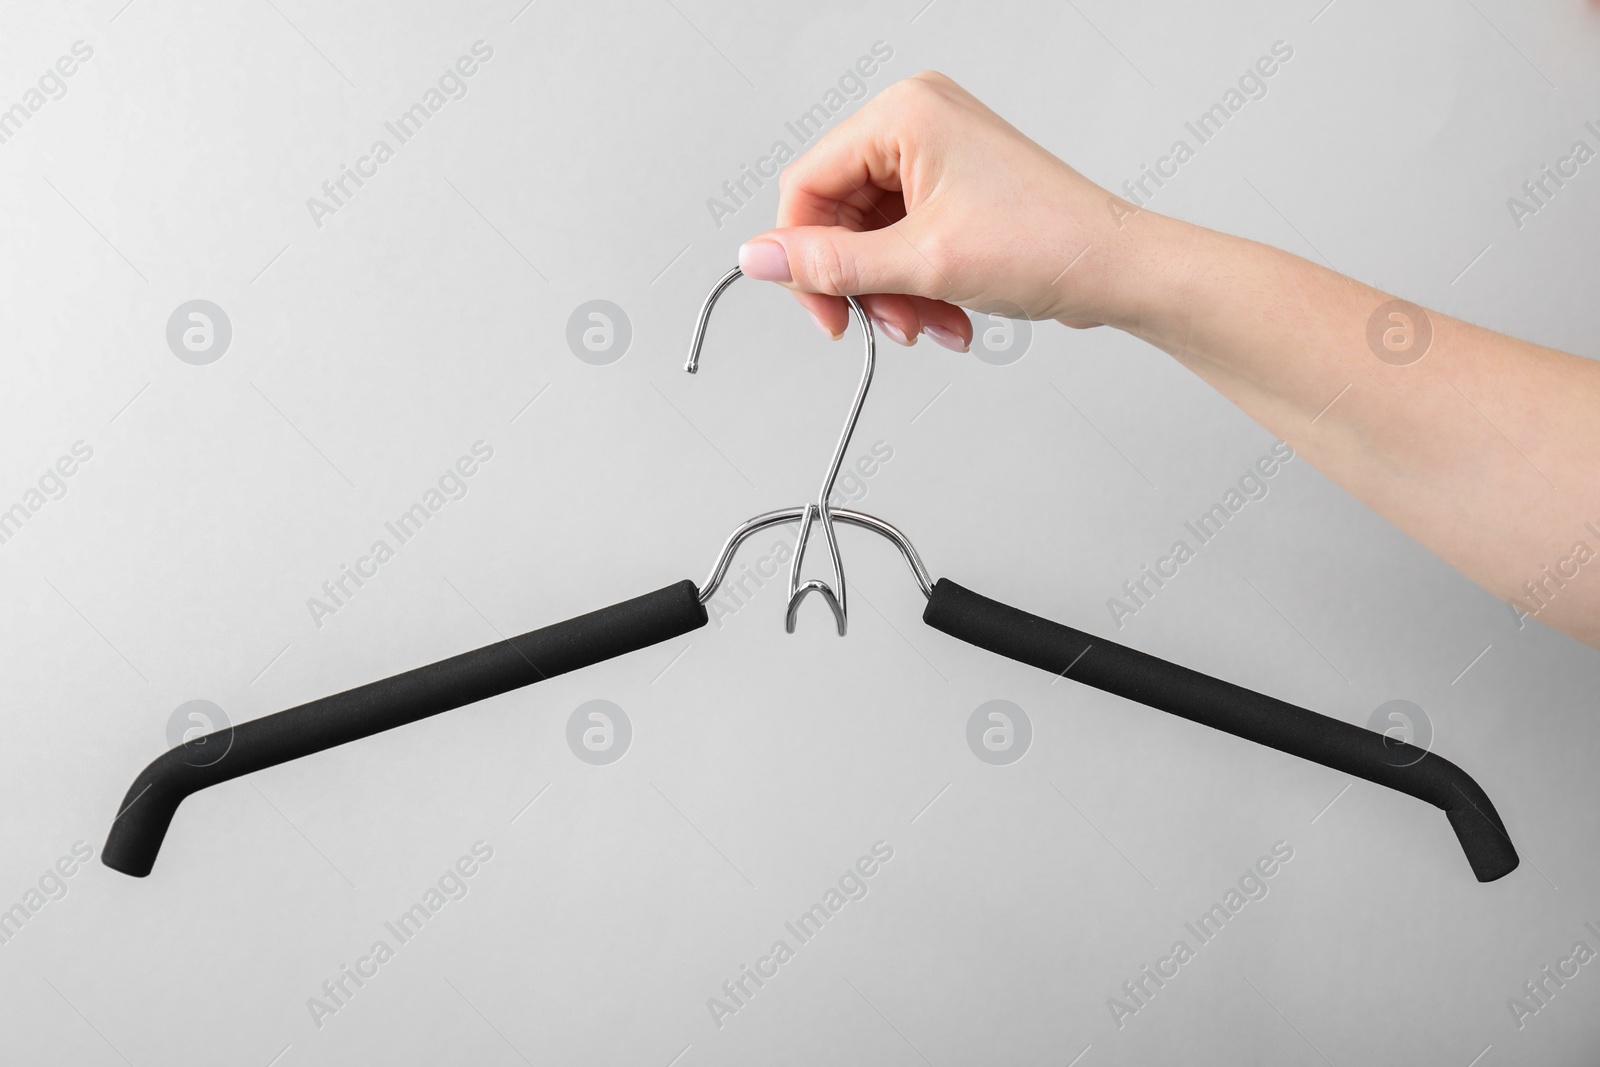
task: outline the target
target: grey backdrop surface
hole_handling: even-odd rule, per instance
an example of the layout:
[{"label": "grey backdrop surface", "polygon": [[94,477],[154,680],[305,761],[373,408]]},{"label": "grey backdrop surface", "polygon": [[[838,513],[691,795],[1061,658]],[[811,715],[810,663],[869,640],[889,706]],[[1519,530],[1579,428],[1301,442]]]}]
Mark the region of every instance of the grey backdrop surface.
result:
[{"label": "grey backdrop surface", "polygon": [[[1513,615],[1297,459],[1120,630],[1105,603],[1271,449],[1273,438],[1165,357],[1121,335],[1037,324],[1024,357],[999,367],[935,348],[887,346],[850,458],[889,451],[852,495],[910,532],[937,576],[1358,724],[1396,698],[1423,708],[1436,750],[1472,771],[1497,801],[1524,860],[1503,882],[1476,884],[1441,813],[1410,799],[988,656],[920,625],[922,599],[888,546],[844,529],[853,620],[843,641],[816,602],[786,637],[777,581],[688,638],[208,791],[183,805],[152,877],[133,881],[99,865],[100,843],[129,782],[202,699],[236,723],[704,572],[736,522],[812,494],[859,366],[855,339],[830,347],[780,290],[747,282],[727,294],[697,378],[680,371],[692,315],[743,239],[772,221],[774,182],[719,222],[706,202],[760,159],[878,43],[887,53],[856,97],[938,67],[1103,185],[1137,177],[1278,41],[1294,55],[1152,201],[1154,208],[1282,246],[1424,304],[1592,356],[1600,163],[1590,163],[1520,228],[1505,201],[1600,123],[1600,22],[1577,1],[925,3],[319,3],[7,3],[0,17],[0,106],[23,105],[0,149],[5,389],[0,389],[0,508],[23,502],[29,517],[0,547],[5,744],[0,745],[0,907],[21,906],[0,949],[0,1059],[81,1064],[607,1063],[678,1064],[1588,1063],[1600,1041],[1600,973],[1587,964],[1519,1027],[1507,1000],[1600,926],[1595,652]],[[307,606],[479,442],[493,457],[331,615]],[[1033,733],[1023,759],[994,766],[968,748],[969,717],[991,699],[1021,707]],[[569,718],[591,699],[623,708],[633,735],[621,760],[592,766],[567,745]],[[569,348],[569,318],[592,299],[621,308],[632,336],[621,359],[585,362]],[[1294,853],[1209,944],[1186,930],[1280,842]],[[887,860],[810,942],[785,930],[879,842]],[[167,320],[190,300],[212,301],[232,325],[229,347],[189,353],[174,355]],[[1195,955],[1121,1025],[1107,1004],[1182,939]],[[386,130],[480,42],[479,56],[404,144]],[[740,1005],[722,990],[782,939],[794,954]],[[369,175],[319,219],[307,204],[348,165]],[[442,885],[441,907],[404,943],[385,927]],[[794,535],[755,538],[735,573]],[[393,158],[359,163],[382,138]]]}]

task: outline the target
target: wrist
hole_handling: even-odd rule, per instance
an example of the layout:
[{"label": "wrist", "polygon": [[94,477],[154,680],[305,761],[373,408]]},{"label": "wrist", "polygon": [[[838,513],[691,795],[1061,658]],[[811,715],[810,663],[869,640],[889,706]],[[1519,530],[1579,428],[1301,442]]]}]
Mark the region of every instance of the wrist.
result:
[{"label": "wrist", "polygon": [[1109,301],[1106,323],[1170,352],[1177,343],[1194,336],[1198,316],[1215,302],[1214,288],[1220,274],[1228,273],[1228,237],[1184,221],[1145,210],[1121,217],[1117,256],[1120,262],[1114,286],[1115,299]]}]

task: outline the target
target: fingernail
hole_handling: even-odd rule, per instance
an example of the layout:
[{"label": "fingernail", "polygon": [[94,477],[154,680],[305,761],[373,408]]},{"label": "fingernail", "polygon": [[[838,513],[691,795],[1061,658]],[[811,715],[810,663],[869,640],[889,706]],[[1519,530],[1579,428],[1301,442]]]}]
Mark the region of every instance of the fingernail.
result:
[{"label": "fingernail", "polygon": [[828,336],[833,340],[838,340],[842,335],[842,331],[838,333],[833,332],[824,322],[820,315],[813,311],[810,311],[811,316],[818,329]]},{"label": "fingernail", "polygon": [[923,331],[938,344],[948,349],[958,352],[967,352],[970,346],[951,330],[935,325],[929,325],[924,327]]},{"label": "fingernail", "polygon": [[915,343],[913,339],[909,338],[899,327],[883,319],[874,318],[874,321],[880,329],[900,345],[907,346]]},{"label": "fingernail", "polygon": [[780,282],[790,282],[792,277],[785,249],[778,243],[768,240],[754,240],[742,244],[739,250],[738,263],[744,275],[752,279]]}]

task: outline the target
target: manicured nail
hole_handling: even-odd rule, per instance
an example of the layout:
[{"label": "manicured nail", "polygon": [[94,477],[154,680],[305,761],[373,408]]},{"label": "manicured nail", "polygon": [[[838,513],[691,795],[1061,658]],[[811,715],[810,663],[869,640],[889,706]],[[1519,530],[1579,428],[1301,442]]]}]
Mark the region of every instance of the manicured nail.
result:
[{"label": "manicured nail", "polygon": [[739,250],[738,263],[744,275],[752,279],[780,282],[790,282],[792,277],[786,252],[781,244],[768,240],[754,240],[742,244]]},{"label": "manicured nail", "polygon": [[908,337],[902,329],[890,322],[875,317],[874,321],[881,330],[900,345],[907,346],[915,343],[914,339]]},{"label": "manicured nail", "polygon": [[835,341],[842,337],[842,331],[837,333],[833,331],[826,325],[821,317],[816,312],[810,311],[811,316],[818,329]]},{"label": "manicured nail", "polygon": [[965,342],[953,331],[937,325],[929,325],[924,327],[923,332],[940,345],[948,349],[958,352],[967,352],[970,346]]}]

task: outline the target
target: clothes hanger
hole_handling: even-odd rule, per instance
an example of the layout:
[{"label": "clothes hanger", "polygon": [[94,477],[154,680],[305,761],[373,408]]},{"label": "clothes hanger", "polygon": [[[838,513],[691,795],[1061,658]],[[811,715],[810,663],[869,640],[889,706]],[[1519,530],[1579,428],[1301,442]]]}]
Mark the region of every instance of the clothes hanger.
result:
[{"label": "clothes hanger", "polygon": [[[1416,797],[1444,810],[1477,880],[1494,881],[1518,867],[1518,855],[1488,795],[1465,771],[1434,753],[1235,685],[990,599],[943,577],[934,583],[914,546],[902,531],[881,518],[827,503],[873,378],[876,348],[871,322],[852,296],[848,307],[865,336],[864,372],[815,502],[750,517],[727,538],[705,582],[682,581],[636,598],[192,740],[154,759],[134,780],[112,825],[100,857],[108,867],[139,878],[149,874],[175,812],[185,798],[202,789],[672,639],[707,624],[705,604],[715,594],[742,542],[762,529],[798,521],[801,528],[789,574],[786,630],[794,632],[799,605],[814,591],[829,605],[841,637],[847,630],[846,581],[834,526],[835,521],[877,533],[898,547],[928,603],[922,620],[946,634],[1002,656]],[[685,369],[695,374],[711,313],[721,294],[742,274],[736,267],[718,281],[699,312]],[[807,540],[819,526],[831,556],[833,582],[799,579]]]}]

